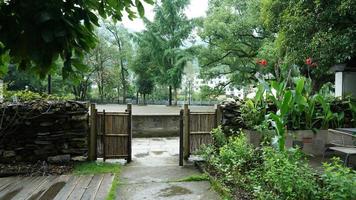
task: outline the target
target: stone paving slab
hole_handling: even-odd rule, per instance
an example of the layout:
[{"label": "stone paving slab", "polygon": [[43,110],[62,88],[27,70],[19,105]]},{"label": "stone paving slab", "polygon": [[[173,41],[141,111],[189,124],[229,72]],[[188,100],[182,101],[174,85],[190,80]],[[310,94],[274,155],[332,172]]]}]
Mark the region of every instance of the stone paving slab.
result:
[{"label": "stone paving slab", "polygon": [[202,181],[198,182],[181,182],[159,183],[147,183],[135,184],[123,185],[119,188],[118,192],[118,196],[117,200],[219,200],[220,198],[215,192],[211,190],[210,183],[206,181]]},{"label": "stone paving slab", "polygon": [[129,166],[123,168],[121,173],[120,182],[124,184],[142,183],[161,182],[172,182],[177,181],[180,179],[185,178],[192,175],[198,175],[201,173],[193,166],[187,166],[181,167],[177,166],[143,167],[135,167]]}]

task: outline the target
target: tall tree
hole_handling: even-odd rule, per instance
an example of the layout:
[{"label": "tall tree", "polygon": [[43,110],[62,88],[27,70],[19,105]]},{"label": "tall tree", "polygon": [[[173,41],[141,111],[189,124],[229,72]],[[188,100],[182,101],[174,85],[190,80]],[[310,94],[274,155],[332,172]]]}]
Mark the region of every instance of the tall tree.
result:
[{"label": "tall tree", "polygon": [[[99,42],[97,46],[89,53],[87,54],[85,59],[87,63],[90,67],[94,69],[93,79],[97,86],[100,99],[101,102],[104,102],[104,98],[105,98],[107,94],[105,91],[106,88],[111,81],[114,76],[113,74],[114,58],[116,48],[109,46],[109,43],[103,38],[99,38]],[[112,87],[109,88],[112,89]]]},{"label": "tall tree", "polygon": [[134,73],[136,77],[135,78],[137,93],[137,102],[138,100],[138,94],[143,94],[144,104],[146,104],[146,95],[151,94],[155,87],[155,79],[159,71],[159,70],[156,66],[155,62],[152,58],[151,46],[150,39],[150,33],[146,32],[136,34],[135,40],[137,45],[137,49],[136,54],[132,63],[130,67]]},{"label": "tall tree", "polygon": [[160,74],[157,74],[158,80],[160,84],[168,85],[169,93],[169,105],[172,105],[172,91],[174,91],[177,103],[177,90],[180,86],[185,62],[188,60],[186,51],[182,47],[184,46],[184,42],[189,36],[192,30],[193,26],[192,22],[187,17],[184,13],[185,8],[189,4],[189,0],[163,0],[155,5],[155,16],[153,22],[145,20],[147,31],[146,29],[148,39],[151,49],[151,58],[159,69]]},{"label": "tall tree", "polygon": [[120,68],[119,72],[120,72],[121,79],[118,84],[122,84],[122,90],[123,104],[127,103],[126,102],[128,86],[128,74],[129,76],[128,67],[130,60],[131,62],[131,57],[133,53],[132,50],[132,42],[126,29],[119,24],[114,23],[109,21],[108,20],[105,24],[105,28],[110,32],[113,37],[114,41],[113,42],[118,48],[118,64]]},{"label": "tall tree", "polygon": [[259,9],[258,4],[259,0],[209,0],[209,7],[206,18],[202,20],[198,29],[198,33],[204,43],[198,51],[199,60],[202,67],[201,74],[206,79],[215,78],[224,75],[228,76],[231,81],[227,83],[239,86],[249,84],[255,80],[254,75],[257,72],[262,70],[260,66],[255,64],[258,56],[258,51],[266,37],[266,33],[263,31],[261,23],[259,21]]}]

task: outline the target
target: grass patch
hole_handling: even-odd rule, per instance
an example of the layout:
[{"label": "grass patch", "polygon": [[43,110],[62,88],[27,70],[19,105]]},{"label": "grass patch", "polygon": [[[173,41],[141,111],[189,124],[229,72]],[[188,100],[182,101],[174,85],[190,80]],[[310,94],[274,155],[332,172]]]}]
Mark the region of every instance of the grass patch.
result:
[{"label": "grass patch", "polygon": [[118,164],[109,163],[85,162],[81,162],[79,163],[75,163],[74,165],[73,174],[78,175],[101,174],[104,173],[113,173],[117,175],[120,171],[120,165]]},{"label": "grass patch", "polygon": [[223,200],[231,200],[232,198],[232,196],[229,189],[226,187],[220,182],[216,179],[214,177],[210,176],[209,180],[210,180],[211,185],[215,192],[216,191],[220,196],[220,198],[221,196]]},{"label": "grass patch", "polygon": [[116,173],[112,184],[108,195],[106,198],[106,200],[112,200],[116,199],[117,189],[119,185],[119,175],[120,174]]},{"label": "grass patch", "polygon": [[208,175],[204,174],[196,174],[198,175],[193,175],[177,180],[177,182],[192,182],[205,181],[209,181],[209,179]]}]

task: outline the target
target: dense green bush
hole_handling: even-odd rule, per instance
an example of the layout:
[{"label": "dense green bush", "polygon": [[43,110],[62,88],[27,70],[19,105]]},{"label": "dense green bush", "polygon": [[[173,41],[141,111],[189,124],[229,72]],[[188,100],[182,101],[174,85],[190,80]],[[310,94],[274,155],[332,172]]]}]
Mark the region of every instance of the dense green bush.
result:
[{"label": "dense green bush", "polygon": [[315,170],[308,165],[303,153],[298,149],[292,149],[288,151],[280,151],[268,146],[260,148],[253,148],[248,142],[245,135],[242,133],[226,138],[219,127],[213,131],[213,135],[214,145],[205,146],[202,152],[207,164],[208,171],[220,181],[231,193],[245,191],[249,192],[255,199],[269,199],[274,200],[278,199],[282,200],[286,199],[295,200],[312,200],[316,199],[331,200],[338,199],[343,200],[356,199],[356,173],[350,169],[335,161],[329,164],[324,164],[325,173],[321,175],[317,174]]},{"label": "dense green bush", "polygon": [[356,172],[349,168],[343,166],[339,158],[334,158],[332,163],[324,163],[324,167],[325,171],[322,177],[324,184],[324,199],[356,199]]},{"label": "dense green bush", "polygon": [[263,162],[261,166],[252,170],[250,177],[254,194],[257,199],[293,199],[297,200],[301,199],[305,200],[320,199],[321,195],[320,187],[318,185],[314,172],[304,161],[298,151],[293,152],[277,151],[270,147],[265,147],[263,150]]},{"label": "dense green bush", "polygon": [[21,90],[17,91],[5,91],[4,93],[4,97],[5,101],[9,101],[11,102],[15,100],[15,101],[22,102],[37,100],[54,100],[52,101],[68,100],[73,99],[73,96],[64,96],[50,95],[43,93],[42,94],[34,92],[27,90]]},{"label": "dense green bush", "polygon": [[228,138],[223,138],[225,137],[222,132],[220,127],[213,131],[213,135],[214,143],[221,146],[211,146],[205,147],[203,152],[203,156],[208,162],[219,174],[223,174],[222,179],[227,182],[232,182],[239,185],[244,183],[246,178],[245,174],[248,169],[252,168],[253,165],[255,165],[257,156],[255,155],[257,151],[254,151],[253,146],[247,143],[245,135],[241,133],[236,136]]}]

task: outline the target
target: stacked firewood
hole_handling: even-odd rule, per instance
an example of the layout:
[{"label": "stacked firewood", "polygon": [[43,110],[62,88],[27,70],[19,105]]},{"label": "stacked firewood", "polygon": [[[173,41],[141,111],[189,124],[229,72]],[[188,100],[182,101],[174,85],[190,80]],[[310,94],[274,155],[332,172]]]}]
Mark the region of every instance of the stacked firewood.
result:
[{"label": "stacked firewood", "polygon": [[227,134],[231,133],[232,130],[239,130],[239,129],[244,127],[243,121],[241,117],[241,112],[240,108],[242,103],[238,100],[231,99],[224,101],[221,107],[222,107],[223,111],[223,121],[222,125],[223,131]]},{"label": "stacked firewood", "polygon": [[10,162],[27,161],[36,162],[40,160],[58,161],[59,162],[70,159],[73,156],[82,156],[86,154],[87,150],[88,118],[88,106],[84,103],[69,101],[45,101],[37,100],[35,101],[16,103],[4,103],[0,105],[0,162]]}]

